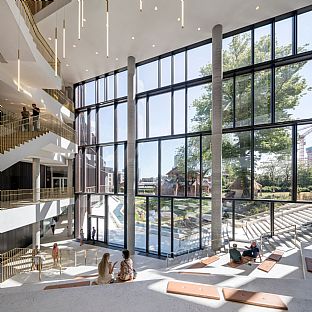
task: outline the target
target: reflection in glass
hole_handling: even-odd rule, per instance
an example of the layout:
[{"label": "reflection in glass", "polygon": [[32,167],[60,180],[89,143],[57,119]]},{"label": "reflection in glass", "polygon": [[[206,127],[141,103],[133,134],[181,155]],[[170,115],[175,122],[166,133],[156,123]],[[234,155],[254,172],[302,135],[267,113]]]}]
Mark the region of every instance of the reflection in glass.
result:
[{"label": "reflection in glass", "polygon": [[254,74],[254,123],[256,124],[269,123],[271,120],[271,70],[266,70],[262,71],[256,72]]},{"label": "reflection in glass", "polygon": [[202,247],[207,247],[210,245],[211,229],[211,201],[210,199],[208,200],[202,200]]},{"label": "reflection in glass", "polygon": [[137,91],[138,93],[150,90],[155,89],[158,87],[158,61],[154,61],[137,67]]},{"label": "reflection in glass", "polygon": [[173,199],[173,209],[174,227],[173,231],[174,241],[174,252],[177,253],[199,248],[199,200],[195,199]]},{"label": "reflection in glass", "polygon": [[98,80],[98,101],[96,102],[104,102],[105,100],[104,96],[105,88],[105,78],[101,78],[99,79]]},{"label": "reflection in glass", "polygon": [[96,109],[92,109],[89,114],[89,119],[90,123],[88,127],[89,133],[89,144],[96,144]]},{"label": "reflection in glass", "polygon": [[109,106],[101,107],[99,110],[99,143],[113,142],[114,140],[114,107],[115,106],[111,105]]},{"label": "reflection in glass", "polygon": [[234,93],[234,87],[233,78],[223,80],[222,87],[222,101],[223,111],[222,115],[223,121],[223,128],[232,128],[233,126],[233,113]]},{"label": "reflection in glass", "polygon": [[171,84],[171,56],[164,58],[162,58],[160,62],[161,70],[161,87],[166,86]]},{"label": "reflection in glass", "polygon": [[90,198],[90,213],[91,215],[100,216],[105,216],[105,196],[103,195],[91,195]]},{"label": "reflection in glass", "polygon": [[88,139],[87,141],[88,136],[87,117],[87,111],[79,113],[78,118],[78,131],[79,141],[79,145],[87,145],[88,143]]},{"label": "reflection in glass", "polygon": [[158,195],[158,142],[156,141],[150,142],[138,143],[138,173],[137,190],[138,194],[147,194]]},{"label": "reflection in glass", "polygon": [[75,191],[78,192],[83,192],[83,182],[84,176],[82,168],[83,168],[83,154],[82,149],[79,149],[77,155],[76,153],[75,162]]},{"label": "reflection in glass", "polygon": [[95,96],[96,95],[95,90],[95,82],[93,79],[93,81],[86,83],[85,82],[84,89],[84,101],[85,105],[95,104],[96,103]]},{"label": "reflection in glass", "polygon": [[171,201],[170,199],[160,198],[161,223],[161,252],[163,254],[167,254],[171,252],[171,214],[172,216],[171,209]]},{"label": "reflection in glass", "polygon": [[246,66],[251,65],[251,30],[246,32],[240,33],[231,37],[223,39],[223,67],[224,71],[226,71]]},{"label": "reflection in glass", "polygon": [[187,138],[187,196],[194,197],[196,197],[200,195],[200,137],[196,136],[198,137],[193,137]]},{"label": "reflection in glass", "polygon": [[125,71],[119,72],[118,72],[116,76],[117,84],[117,98],[127,96],[127,73],[128,73],[126,69]]},{"label": "reflection in glass", "polygon": [[275,58],[279,58],[287,56],[292,54],[292,27],[293,19],[292,17],[276,22],[275,25]]},{"label": "reflection in glass", "polygon": [[99,167],[100,171],[99,174],[100,192],[103,193],[113,193],[114,191],[114,146],[103,146],[99,148],[100,156],[99,162],[100,161]]},{"label": "reflection in glass", "polygon": [[271,32],[272,26],[273,25],[269,24],[258,28],[255,28],[254,33],[254,62],[255,64],[271,60]]},{"label": "reflection in glass", "polygon": [[94,147],[90,147],[85,149],[85,153],[86,173],[86,192],[90,192],[94,193],[96,190],[96,148]]},{"label": "reflection in glass", "polygon": [[211,143],[211,136],[207,135],[203,136],[202,137],[202,196],[205,197],[210,197],[211,195],[211,190],[212,184],[211,180],[212,168],[212,164]]},{"label": "reflection in glass", "polygon": [[106,94],[107,100],[111,100],[115,98],[114,93],[115,88],[114,85],[114,75],[110,75],[106,77],[107,89],[107,96]]},{"label": "reflection in glass", "polygon": [[142,98],[144,99],[139,99],[137,102],[137,139],[146,138],[146,98]]},{"label": "reflection in glass", "polygon": [[254,193],[255,198],[262,199],[270,199],[289,200],[293,197],[291,196],[292,184],[292,136],[291,127],[286,127],[284,128],[280,128],[257,130],[254,135],[255,137],[254,168],[255,172]]},{"label": "reflection in glass", "polygon": [[185,133],[185,89],[181,89],[183,90],[174,91],[173,95],[174,107],[174,134],[178,134]]},{"label": "reflection in glass", "polygon": [[298,126],[297,143],[297,157],[298,161],[297,166],[297,200],[304,201],[312,201],[312,124],[305,124],[307,125]]},{"label": "reflection in glass", "polygon": [[200,131],[209,130],[211,126],[211,118],[212,110],[211,112],[212,104],[212,84],[211,83],[207,84],[194,87],[188,88],[187,93],[187,101],[188,105],[187,116],[187,129],[188,133]]},{"label": "reflection in glass", "polygon": [[117,130],[117,141],[123,141],[127,140],[127,103],[121,103],[117,105]]},{"label": "reflection in glass", "polygon": [[222,178],[223,198],[251,198],[250,176],[251,166],[251,157],[250,153],[251,145],[251,135],[249,130],[245,132],[241,132],[224,134],[222,136],[222,167],[223,169]]},{"label": "reflection in glass", "polygon": [[211,52],[212,45],[210,44],[205,44],[205,45],[195,48],[191,49],[187,51],[187,80],[189,80],[206,76],[211,75],[212,71],[212,50]]},{"label": "reflection in glass", "polygon": [[158,136],[171,135],[171,93],[166,93],[159,95],[149,97],[149,136],[151,137]]},{"label": "reflection in glass", "polygon": [[174,139],[172,140],[165,140],[161,142],[161,195],[185,196],[185,139]]},{"label": "reflection in glass", "polygon": [[298,37],[298,48],[297,46],[298,51],[297,52],[299,53],[307,51],[311,51],[312,47],[312,39],[311,35],[312,23],[312,11],[310,11],[303,14],[298,15],[297,21]]},{"label": "reflection in glass", "polygon": [[236,127],[251,125],[251,108],[252,104],[251,91],[251,74],[245,74],[247,75],[237,76],[236,79],[235,94],[236,106],[235,117]]},{"label": "reflection in glass", "polygon": [[135,200],[135,248],[146,250],[146,198],[144,197],[136,197]]},{"label": "reflection in glass", "polygon": [[311,117],[306,113],[311,111],[312,89],[312,61],[304,61],[276,68],[275,75],[275,101],[276,121],[283,121],[299,119],[305,119]]},{"label": "reflection in glass", "polygon": [[111,244],[118,245],[123,247],[124,245],[124,221],[126,212],[125,210],[124,201],[124,197],[122,196],[108,196],[108,243]]},{"label": "reflection in glass", "polygon": [[149,197],[149,247],[149,252],[156,253],[158,252],[158,199],[156,198]]},{"label": "reflection in glass", "polygon": [[117,170],[117,193],[124,193],[125,189],[125,149],[124,144],[121,144],[117,145],[117,163],[118,161]]},{"label": "reflection in glass", "polygon": [[75,87],[75,107],[76,109],[82,107],[81,94],[81,85],[79,85]]},{"label": "reflection in glass", "polygon": [[182,53],[175,54],[173,58],[174,60],[174,83],[177,83],[185,81],[185,52],[180,52]]}]

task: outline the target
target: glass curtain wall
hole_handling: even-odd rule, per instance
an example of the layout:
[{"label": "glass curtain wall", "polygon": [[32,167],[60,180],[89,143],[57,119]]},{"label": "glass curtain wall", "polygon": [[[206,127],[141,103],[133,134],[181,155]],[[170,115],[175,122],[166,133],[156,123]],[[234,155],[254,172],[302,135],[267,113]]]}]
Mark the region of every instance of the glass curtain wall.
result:
[{"label": "glass curtain wall", "polygon": [[[252,239],[286,226],[293,215],[292,224],[301,225],[309,221],[298,216],[298,211],[305,215],[310,213],[308,203],[312,197],[312,112],[311,108],[312,90],[312,46],[310,32],[312,28],[311,7],[265,21],[224,35],[223,44],[223,60],[224,76],[222,90],[223,94],[222,191],[222,234],[224,239]],[[136,194],[135,218],[136,222],[136,249],[164,256],[169,253],[181,253],[209,246],[211,242],[211,161],[212,155],[211,142],[212,79],[211,42],[208,40],[137,64],[137,87]],[[80,146],[77,159],[84,167],[83,173],[79,175],[79,188],[76,192],[104,194],[105,200],[105,229],[104,241],[113,244],[121,244],[122,239],[116,234],[113,221],[118,213],[120,236],[126,220],[122,216],[126,210],[124,193],[126,186],[125,158],[126,140],[126,101],[125,94],[126,86],[120,87],[125,79],[124,74],[114,73],[95,79],[95,84],[88,82],[77,84],[75,92]],[[110,208],[114,199],[118,199],[120,209]],[[82,175],[88,172],[97,174],[95,180]],[[111,169],[112,175],[111,185],[107,176]],[[286,214],[291,218],[278,219]],[[92,159],[95,150],[97,157]]]}]

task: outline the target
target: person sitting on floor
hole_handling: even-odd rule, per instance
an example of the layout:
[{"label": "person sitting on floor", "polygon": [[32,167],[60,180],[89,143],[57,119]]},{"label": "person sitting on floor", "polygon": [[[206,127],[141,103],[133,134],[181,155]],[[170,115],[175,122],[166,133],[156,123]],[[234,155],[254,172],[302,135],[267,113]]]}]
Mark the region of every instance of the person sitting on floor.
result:
[{"label": "person sitting on floor", "polygon": [[94,283],[98,285],[103,284],[113,283],[113,271],[115,266],[117,262],[116,261],[113,265],[110,261],[109,263],[110,254],[109,253],[105,253],[102,258],[98,266],[98,273],[99,275],[97,279]]},{"label": "person sitting on floor", "polygon": [[259,248],[258,248],[256,243],[254,240],[251,244],[251,246],[249,247],[246,246],[247,250],[243,251],[243,257],[247,256],[256,259],[259,253]]},{"label": "person sitting on floor", "polygon": [[133,279],[134,277],[134,273],[133,262],[130,258],[130,254],[129,250],[123,250],[122,253],[124,259],[120,264],[120,270],[118,274],[118,277],[120,281],[128,281]]},{"label": "person sitting on floor", "polygon": [[241,253],[237,250],[237,244],[233,244],[233,248],[232,248],[229,250],[230,256],[231,261],[235,263],[241,263],[242,259]]}]

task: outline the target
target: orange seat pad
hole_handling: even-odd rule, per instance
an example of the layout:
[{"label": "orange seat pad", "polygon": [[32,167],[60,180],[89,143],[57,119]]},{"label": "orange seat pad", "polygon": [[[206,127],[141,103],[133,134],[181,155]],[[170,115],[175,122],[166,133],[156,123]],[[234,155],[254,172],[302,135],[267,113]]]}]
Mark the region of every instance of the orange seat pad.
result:
[{"label": "orange seat pad", "polygon": [[274,260],[278,262],[282,257],[282,256],[284,253],[285,252],[280,250],[276,250],[267,258],[273,260]]},{"label": "orange seat pad", "polygon": [[224,288],[222,289],[225,300],[230,301],[259,306],[264,307],[273,308],[277,309],[288,310],[287,306],[281,299],[279,295],[261,292],[254,292],[231,288]]},{"label": "orange seat pad", "polygon": [[265,272],[269,272],[274,266],[277,262],[273,260],[268,259],[264,261],[258,266],[258,269],[263,271]]},{"label": "orange seat pad", "polygon": [[199,297],[211,299],[220,300],[220,296],[217,287],[211,285],[199,284],[191,283],[179,282],[169,281],[167,287],[167,293],[170,293],[184,295]]},{"label": "orange seat pad", "polygon": [[306,267],[308,272],[312,272],[312,258],[305,257]]},{"label": "orange seat pad", "polygon": [[79,287],[86,286],[90,286],[90,281],[82,281],[80,282],[68,283],[64,284],[60,284],[50,285],[45,287],[44,290],[58,289],[67,288]]},{"label": "orange seat pad", "polygon": [[202,268],[220,259],[219,258],[219,257],[215,255],[207,258],[205,258],[200,261],[195,263],[189,267],[187,268],[191,269]]}]

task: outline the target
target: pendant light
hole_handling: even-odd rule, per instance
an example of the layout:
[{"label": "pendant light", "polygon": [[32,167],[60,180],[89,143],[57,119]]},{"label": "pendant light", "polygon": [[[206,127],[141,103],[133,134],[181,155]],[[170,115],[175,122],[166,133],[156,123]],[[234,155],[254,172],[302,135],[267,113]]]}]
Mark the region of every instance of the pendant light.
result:
[{"label": "pendant light", "polygon": [[78,40],[82,39],[81,38],[81,0],[78,0]]},{"label": "pendant light", "polygon": [[58,55],[57,51],[58,47],[58,43],[57,40],[58,42],[57,33],[57,25],[55,28],[55,65],[54,63],[55,71],[55,78],[58,74],[57,66],[58,64]]},{"label": "pendant light", "polygon": [[109,2],[110,1],[106,0],[106,55],[108,59],[109,56]]},{"label": "pendant light", "polygon": [[143,2],[144,1],[140,0],[139,1],[140,12],[144,11],[143,10]]},{"label": "pendant light", "polygon": [[81,26],[83,29],[84,25],[84,0],[81,0]]},{"label": "pendant light", "polygon": [[181,0],[181,27],[184,28],[184,0]]},{"label": "pendant light", "polygon": [[20,90],[20,50],[18,47],[17,56],[18,58],[17,63],[18,67],[17,71],[18,69],[17,76],[17,87],[19,92]]},{"label": "pendant light", "polygon": [[65,9],[64,7],[64,11],[63,26],[63,57],[65,60],[66,56],[66,32],[65,17]]}]

